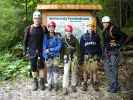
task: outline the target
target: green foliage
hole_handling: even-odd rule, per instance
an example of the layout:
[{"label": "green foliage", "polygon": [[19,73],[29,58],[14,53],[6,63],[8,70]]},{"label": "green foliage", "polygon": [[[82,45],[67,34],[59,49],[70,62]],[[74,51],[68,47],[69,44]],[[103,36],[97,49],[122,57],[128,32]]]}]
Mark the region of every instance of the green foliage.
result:
[{"label": "green foliage", "polygon": [[131,27],[126,27],[122,28],[122,31],[126,33],[129,37],[133,37],[133,27],[129,26]]},{"label": "green foliage", "polygon": [[16,38],[17,31],[18,31],[16,27],[17,27],[18,17],[16,14],[17,9],[16,11],[15,8],[11,5],[11,1],[9,0],[2,0],[4,1],[0,1],[0,8],[1,6],[0,15],[1,13],[0,22],[0,49],[5,47],[9,47],[14,41],[15,36]]},{"label": "green foliage", "polygon": [[[0,14],[1,14],[0,21],[0,50],[3,50],[0,53],[0,80],[12,79],[17,77],[18,76],[27,76],[28,70],[28,66],[27,68],[28,63],[24,59],[20,59],[15,55],[16,51],[15,52],[16,48],[9,49],[9,47],[11,47],[17,43],[19,42],[16,42],[21,40],[19,39],[23,36],[22,35],[21,33],[23,32],[25,25],[24,21],[25,13],[24,6],[22,2],[17,4],[16,4],[15,0],[14,1],[10,0],[1,0],[0,3],[0,9],[1,7]],[[22,48],[22,45],[21,46]]]},{"label": "green foliage", "polygon": [[[18,0],[14,0],[13,3],[14,6],[18,8],[16,9],[20,9],[19,16],[22,17],[23,20],[25,24],[27,24],[31,23],[32,19],[32,14],[33,12],[36,8],[37,4],[39,0]],[[27,3],[25,2],[27,1]],[[27,11],[26,9],[27,7]]]},{"label": "green foliage", "polygon": [[5,50],[7,51],[2,51],[0,54],[0,80],[2,80],[15,79],[17,77],[24,77],[28,76],[29,66],[28,62],[23,58],[21,58],[21,59],[17,57],[13,54],[12,54],[10,50]]},{"label": "green foliage", "polygon": [[37,4],[37,0],[26,0],[29,2],[27,2],[28,4],[27,5],[28,9],[27,16],[25,11],[26,7],[25,0],[1,0],[0,2],[0,6],[1,10],[0,11],[1,15],[0,20],[0,49],[5,49],[10,47],[14,45],[19,41],[22,41],[23,37],[24,29],[25,28],[27,23],[31,23],[32,19],[32,13],[34,10]]},{"label": "green foliage", "polygon": [[98,3],[104,0],[43,0],[41,1],[45,4],[52,4],[50,3],[55,4],[80,4],[93,3]]},{"label": "green foliage", "polygon": [[0,22],[1,23],[0,26],[0,50],[2,49],[6,49],[11,47],[15,45],[18,41],[22,41],[23,37],[24,29],[26,27],[25,18],[26,20],[25,15],[26,17],[25,12],[25,0],[13,0],[15,1],[9,0],[3,0],[5,1],[0,1],[0,5],[1,9],[0,11],[1,15]]}]

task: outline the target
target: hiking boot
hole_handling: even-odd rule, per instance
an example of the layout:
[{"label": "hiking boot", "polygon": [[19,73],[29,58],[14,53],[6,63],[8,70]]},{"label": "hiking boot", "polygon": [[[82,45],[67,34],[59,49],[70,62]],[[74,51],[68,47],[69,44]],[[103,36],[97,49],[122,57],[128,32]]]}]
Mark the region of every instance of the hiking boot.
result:
[{"label": "hiking boot", "polygon": [[54,87],[55,91],[58,91],[59,89],[58,83],[57,85],[56,83]]},{"label": "hiking boot", "polygon": [[53,89],[52,85],[48,85],[48,90],[51,91],[52,91],[52,87]]},{"label": "hiking boot", "polygon": [[113,88],[109,87],[107,90],[108,92],[113,93],[118,93],[116,92],[120,91],[120,86],[116,87],[118,88]]},{"label": "hiking boot", "polygon": [[82,91],[87,91],[87,82],[84,82],[82,86]]},{"label": "hiking boot", "polygon": [[90,79],[88,79],[87,84],[90,85],[92,84],[92,80]]},{"label": "hiking boot", "polygon": [[37,91],[38,87],[38,82],[37,78],[34,78],[33,81],[33,85],[32,89],[33,91]]},{"label": "hiking boot", "polygon": [[99,91],[99,86],[98,82],[94,82],[92,85],[95,91]]},{"label": "hiking boot", "polygon": [[39,87],[41,90],[45,90],[45,82],[44,78],[40,78],[39,83]]},{"label": "hiking boot", "polygon": [[107,91],[113,93],[118,93],[116,92],[120,91],[120,87],[117,82],[113,82],[115,83],[112,83],[109,87]]},{"label": "hiking boot", "polygon": [[67,88],[63,88],[63,93],[64,95],[68,95],[68,89]]},{"label": "hiking boot", "polygon": [[77,92],[76,86],[72,86],[72,88],[71,86],[72,92]]}]

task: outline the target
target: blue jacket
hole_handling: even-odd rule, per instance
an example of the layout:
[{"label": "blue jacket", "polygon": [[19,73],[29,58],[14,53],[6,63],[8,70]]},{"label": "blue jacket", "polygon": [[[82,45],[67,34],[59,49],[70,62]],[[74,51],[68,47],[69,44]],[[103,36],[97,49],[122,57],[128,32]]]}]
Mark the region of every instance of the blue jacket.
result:
[{"label": "blue jacket", "polygon": [[56,36],[50,37],[49,35],[45,35],[43,41],[43,55],[44,59],[53,58],[54,57],[58,57],[60,55],[60,51],[62,44],[60,39]]},{"label": "blue jacket", "polygon": [[92,55],[93,56],[94,55],[101,56],[101,52],[100,39],[99,35],[97,33],[93,33],[90,35],[89,33],[85,33],[87,34],[83,34],[81,37],[80,42],[80,46],[81,58],[80,56],[82,62],[84,59],[84,55]]}]

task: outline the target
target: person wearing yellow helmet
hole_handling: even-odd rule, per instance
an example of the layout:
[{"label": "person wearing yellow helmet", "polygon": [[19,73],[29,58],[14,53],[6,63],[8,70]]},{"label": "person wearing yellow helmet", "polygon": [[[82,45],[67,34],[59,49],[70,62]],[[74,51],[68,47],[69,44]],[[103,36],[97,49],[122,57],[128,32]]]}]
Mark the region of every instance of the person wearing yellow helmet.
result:
[{"label": "person wearing yellow helmet", "polygon": [[100,38],[98,34],[97,32],[96,34],[96,20],[92,17],[91,17],[88,22],[87,25],[87,33],[86,33],[81,36],[80,43],[80,49],[81,57],[80,64],[83,65],[81,69],[82,69],[83,73],[83,82],[82,86],[83,85],[82,89],[85,91],[87,90],[88,84],[88,77],[92,84],[94,89],[97,91],[99,90],[98,87],[98,80],[97,76],[98,66],[98,61],[100,60],[101,54]]},{"label": "person wearing yellow helmet", "polygon": [[91,17],[89,21],[87,23],[87,27],[88,31],[96,31],[96,19],[92,17]]}]

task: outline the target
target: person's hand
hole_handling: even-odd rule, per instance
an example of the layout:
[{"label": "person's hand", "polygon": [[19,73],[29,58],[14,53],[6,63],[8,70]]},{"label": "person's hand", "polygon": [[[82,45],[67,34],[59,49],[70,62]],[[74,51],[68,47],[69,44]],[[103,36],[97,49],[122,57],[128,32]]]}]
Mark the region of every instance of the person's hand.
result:
[{"label": "person's hand", "polygon": [[27,58],[30,56],[25,52],[23,52],[23,56]]},{"label": "person's hand", "polygon": [[44,49],[42,50],[46,53],[49,53],[49,49]]},{"label": "person's hand", "polygon": [[23,52],[23,56],[27,57],[25,56],[29,55],[25,52]]},{"label": "person's hand", "polygon": [[49,53],[49,49],[46,49],[45,52],[48,53]]},{"label": "person's hand", "polygon": [[101,60],[97,62],[98,66],[102,66],[103,65],[103,61]]},{"label": "person's hand", "polygon": [[23,52],[23,56],[27,55],[26,54],[26,52]]},{"label": "person's hand", "polygon": [[24,56],[27,58],[29,58],[29,55],[27,54]]},{"label": "person's hand", "polygon": [[40,51],[36,50],[36,54],[40,53],[38,52]]},{"label": "person's hand", "polygon": [[117,46],[116,43],[110,43],[110,47],[116,47]]},{"label": "person's hand", "polygon": [[111,57],[111,53],[109,52],[107,52],[107,57]]},{"label": "person's hand", "polygon": [[118,45],[116,43],[115,40],[111,40],[110,43],[110,47],[114,47]]}]

